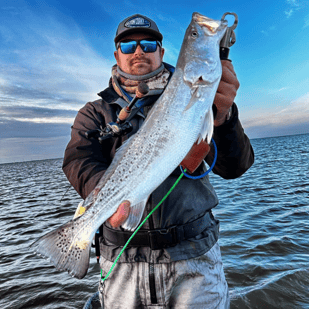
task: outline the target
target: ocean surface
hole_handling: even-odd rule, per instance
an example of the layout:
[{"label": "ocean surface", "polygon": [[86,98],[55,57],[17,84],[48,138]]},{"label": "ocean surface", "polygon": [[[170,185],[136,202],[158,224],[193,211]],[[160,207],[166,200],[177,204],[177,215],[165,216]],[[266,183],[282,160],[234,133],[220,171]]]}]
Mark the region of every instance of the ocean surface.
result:
[{"label": "ocean surface", "polygon": [[[309,138],[309,134],[251,140],[255,153],[255,164],[247,173],[235,180],[224,180],[212,174],[211,179],[221,202],[213,211],[215,215],[221,222],[220,242],[226,277],[230,290],[231,308],[288,308],[309,308]],[[13,309],[22,308],[82,308],[87,299],[97,291],[100,270],[93,251],[87,276],[81,280],[72,278],[65,272],[59,272],[45,260],[37,256],[29,249],[29,245],[40,236],[72,218],[80,198],[70,186],[61,169],[62,159],[6,164],[0,165],[0,307]]]}]

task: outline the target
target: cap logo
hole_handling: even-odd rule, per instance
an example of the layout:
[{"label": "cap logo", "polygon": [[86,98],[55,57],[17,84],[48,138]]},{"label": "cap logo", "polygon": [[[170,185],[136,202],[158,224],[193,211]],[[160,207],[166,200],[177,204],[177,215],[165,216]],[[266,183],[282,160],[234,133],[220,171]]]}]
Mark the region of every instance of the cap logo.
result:
[{"label": "cap logo", "polygon": [[144,27],[149,28],[150,26],[150,22],[144,18],[140,17],[133,17],[124,24],[125,27],[129,28],[140,27]]}]

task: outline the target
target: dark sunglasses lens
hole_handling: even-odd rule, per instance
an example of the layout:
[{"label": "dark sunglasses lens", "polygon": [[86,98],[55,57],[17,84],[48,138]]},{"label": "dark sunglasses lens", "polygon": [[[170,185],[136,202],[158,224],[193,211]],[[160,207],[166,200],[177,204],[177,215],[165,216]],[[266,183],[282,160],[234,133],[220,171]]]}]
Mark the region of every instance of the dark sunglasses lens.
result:
[{"label": "dark sunglasses lens", "polygon": [[[157,42],[155,41],[145,40],[141,40],[139,43],[144,53],[151,53],[156,51],[157,47]],[[131,41],[127,42],[120,42],[120,46],[122,53],[127,54],[129,54],[134,53],[137,47],[138,42],[136,41]]]},{"label": "dark sunglasses lens", "polygon": [[156,51],[157,47],[157,43],[156,41],[142,40],[141,42],[140,40],[140,45],[142,49],[145,53],[151,53]]},{"label": "dark sunglasses lens", "polygon": [[129,42],[120,42],[120,46],[122,53],[127,54],[134,53],[136,49],[137,44],[136,41],[131,41]]}]

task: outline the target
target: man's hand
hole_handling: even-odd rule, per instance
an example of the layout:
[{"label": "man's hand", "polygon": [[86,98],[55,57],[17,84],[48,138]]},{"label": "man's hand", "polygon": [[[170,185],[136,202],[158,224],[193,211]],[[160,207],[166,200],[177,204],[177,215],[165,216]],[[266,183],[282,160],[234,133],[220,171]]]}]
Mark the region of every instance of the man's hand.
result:
[{"label": "man's hand", "polygon": [[119,206],[116,212],[108,219],[107,220],[113,228],[117,228],[118,227],[124,223],[128,217],[130,212],[130,202],[128,201],[123,201]]},{"label": "man's hand", "polygon": [[183,160],[180,165],[190,173],[192,174],[200,165],[210,150],[210,146],[206,142],[202,140],[199,144],[195,143],[187,155]]},{"label": "man's hand", "polygon": [[217,114],[214,123],[215,126],[219,126],[223,124],[226,120],[229,110],[233,103],[236,96],[236,93],[240,85],[235,72],[233,66],[231,62],[227,60],[221,60],[222,68],[222,76],[217,91],[214,101],[214,103],[217,109]]}]

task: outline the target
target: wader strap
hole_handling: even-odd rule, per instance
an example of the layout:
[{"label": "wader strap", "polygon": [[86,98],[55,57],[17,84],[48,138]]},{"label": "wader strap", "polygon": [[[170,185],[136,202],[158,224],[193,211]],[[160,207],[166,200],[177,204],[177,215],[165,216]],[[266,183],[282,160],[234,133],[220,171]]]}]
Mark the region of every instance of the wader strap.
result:
[{"label": "wader strap", "polygon": [[[175,246],[182,241],[187,239],[192,238],[202,233],[206,228],[210,226],[214,217],[210,211],[204,214],[204,215],[193,221],[183,225],[177,225],[169,227],[165,229],[144,230],[140,229],[130,242],[129,247],[149,247],[154,250]],[[133,232],[121,231],[110,228],[103,224],[103,237],[109,242],[115,245],[120,246],[124,246],[130,237],[132,236]]]},{"label": "wader strap", "polygon": [[96,231],[94,239],[94,244],[91,245],[91,247],[95,248],[97,263],[99,263],[100,253],[100,238],[103,234],[103,225],[101,225],[99,229]]}]

